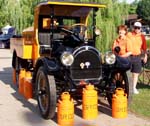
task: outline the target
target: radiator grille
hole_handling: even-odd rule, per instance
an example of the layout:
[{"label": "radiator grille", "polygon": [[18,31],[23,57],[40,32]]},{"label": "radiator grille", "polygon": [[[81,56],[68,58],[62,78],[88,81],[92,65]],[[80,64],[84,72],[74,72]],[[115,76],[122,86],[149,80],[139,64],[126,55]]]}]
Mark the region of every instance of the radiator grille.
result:
[{"label": "radiator grille", "polygon": [[96,50],[89,49],[87,50],[83,49],[76,53],[75,57],[74,62],[71,67],[71,75],[72,79],[96,79],[100,78],[101,74],[101,60],[100,55],[97,55],[99,54],[94,51]]}]

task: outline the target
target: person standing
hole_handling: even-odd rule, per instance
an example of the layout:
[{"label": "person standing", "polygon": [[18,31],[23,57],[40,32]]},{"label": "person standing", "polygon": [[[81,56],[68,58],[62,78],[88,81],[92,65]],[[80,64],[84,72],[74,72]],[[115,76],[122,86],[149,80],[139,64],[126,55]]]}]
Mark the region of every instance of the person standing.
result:
[{"label": "person standing", "polygon": [[117,30],[118,34],[118,38],[115,39],[113,43],[112,50],[114,53],[122,57],[128,57],[132,54],[131,50],[132,52],[132,44],[129,38],[126,36],[127,32],[127,26],[125,25],[122,25],[118,26]]},{"label": "person standing", "polygon": [[[132,44],[133,49],[132,47],[131,63],[131,70],[132,76],[133,92],[135,94],[139,94],[139,92],[136,87],[137,86],[138,78],[139,75],[141,71],[142,67],[142,62],[145,63],[147,62],[147,58],[146,49],[147,49],[145,36],[141,33],[141,29],[142,25],[140,22],[135,22],[134,24],[134,28],[132,32],[130,32],[132,33],[127,35],[130,37]],[[141,59],[141,54],[145,55],[144,56],[142,60]]]}]

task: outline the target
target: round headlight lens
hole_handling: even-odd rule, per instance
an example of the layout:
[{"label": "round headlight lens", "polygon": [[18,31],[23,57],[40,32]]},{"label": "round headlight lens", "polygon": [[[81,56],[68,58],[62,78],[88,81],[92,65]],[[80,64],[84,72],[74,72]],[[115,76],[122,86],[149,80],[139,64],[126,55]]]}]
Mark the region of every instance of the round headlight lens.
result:
[{"label": "round headlight lens", "polygon": [[74,58],[72,54],[68,52],[64,52],[61,56],[61,61],[63,65],[67,66],[71,66],[74,61]]},{"label": "round headlight lens", "polygon": [[114,64],[116,60],[116,56],[111,52],[107,52],[105,55],[105,61],[106,63],[112,65],[110,64]]},{"label": "round headlight lens", "polygon": [[98,36],[102,35],[101,34],[101,33],[100,29],[96,28],[98,29],[95,29],[95,34]]}]

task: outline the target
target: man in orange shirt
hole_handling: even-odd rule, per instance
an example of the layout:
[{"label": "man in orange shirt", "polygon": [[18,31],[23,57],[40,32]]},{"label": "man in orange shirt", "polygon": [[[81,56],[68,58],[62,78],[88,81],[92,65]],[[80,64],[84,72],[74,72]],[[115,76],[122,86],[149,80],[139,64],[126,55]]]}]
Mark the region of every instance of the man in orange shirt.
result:
[{"label": "man in orange shirt", "polygon": [[133,92],[134,94],[138,94],[139,92],[136,88],[137,83],[139,74],[141,71],[142,65],[141,58],[141,54],[144,54],[143,62],[146,63],[147,61],[147,57],[146,50],[147,46],[146,45],[146,41],[145,36],[141,33],[141,29],[142,25],[140,22],[135,22],[134,24],[134,28],[133,32],[129,35],[128,35],[131,40],[132,44],[133,49],[132,47],[131,63],[132,80],[133,88]]},{"label": "man in orange shirt", "polygon": [[[114,53],[118,53],[116,54],[122,57],[128,57],[132,54],[131,50],[132,52],[132,44],[129,38],[126,36],[127,32],[127,26],[125,25],[119,25],[117,30],[119,35],[118,37],[113,43],[112,49]],[[118,52],[117,50],[118,47]]]}]

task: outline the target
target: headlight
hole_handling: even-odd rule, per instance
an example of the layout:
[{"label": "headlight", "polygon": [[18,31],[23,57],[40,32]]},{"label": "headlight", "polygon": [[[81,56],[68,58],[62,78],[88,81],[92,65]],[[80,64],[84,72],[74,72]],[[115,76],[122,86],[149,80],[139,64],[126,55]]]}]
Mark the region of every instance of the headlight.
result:
[{"label": "headlight", "polygon": [[106,64],[110,64],[110,65],[115,63],[116,59],[116,56],[110,51],[111,52],[106,52],[105,56],[105,60]]},{"label": "headlight", "polygon": [[72,54],[68,52],[64,52],[61,56],[61,61],[63,65],[67,66],[71,66],[74,61],[74,58]]},{"label": "headlight", "polygon": [[95,34],[98,36],[102,35],[101,34],[101,33],[100,29],[96,28],[98,29],[95,29]]}]

